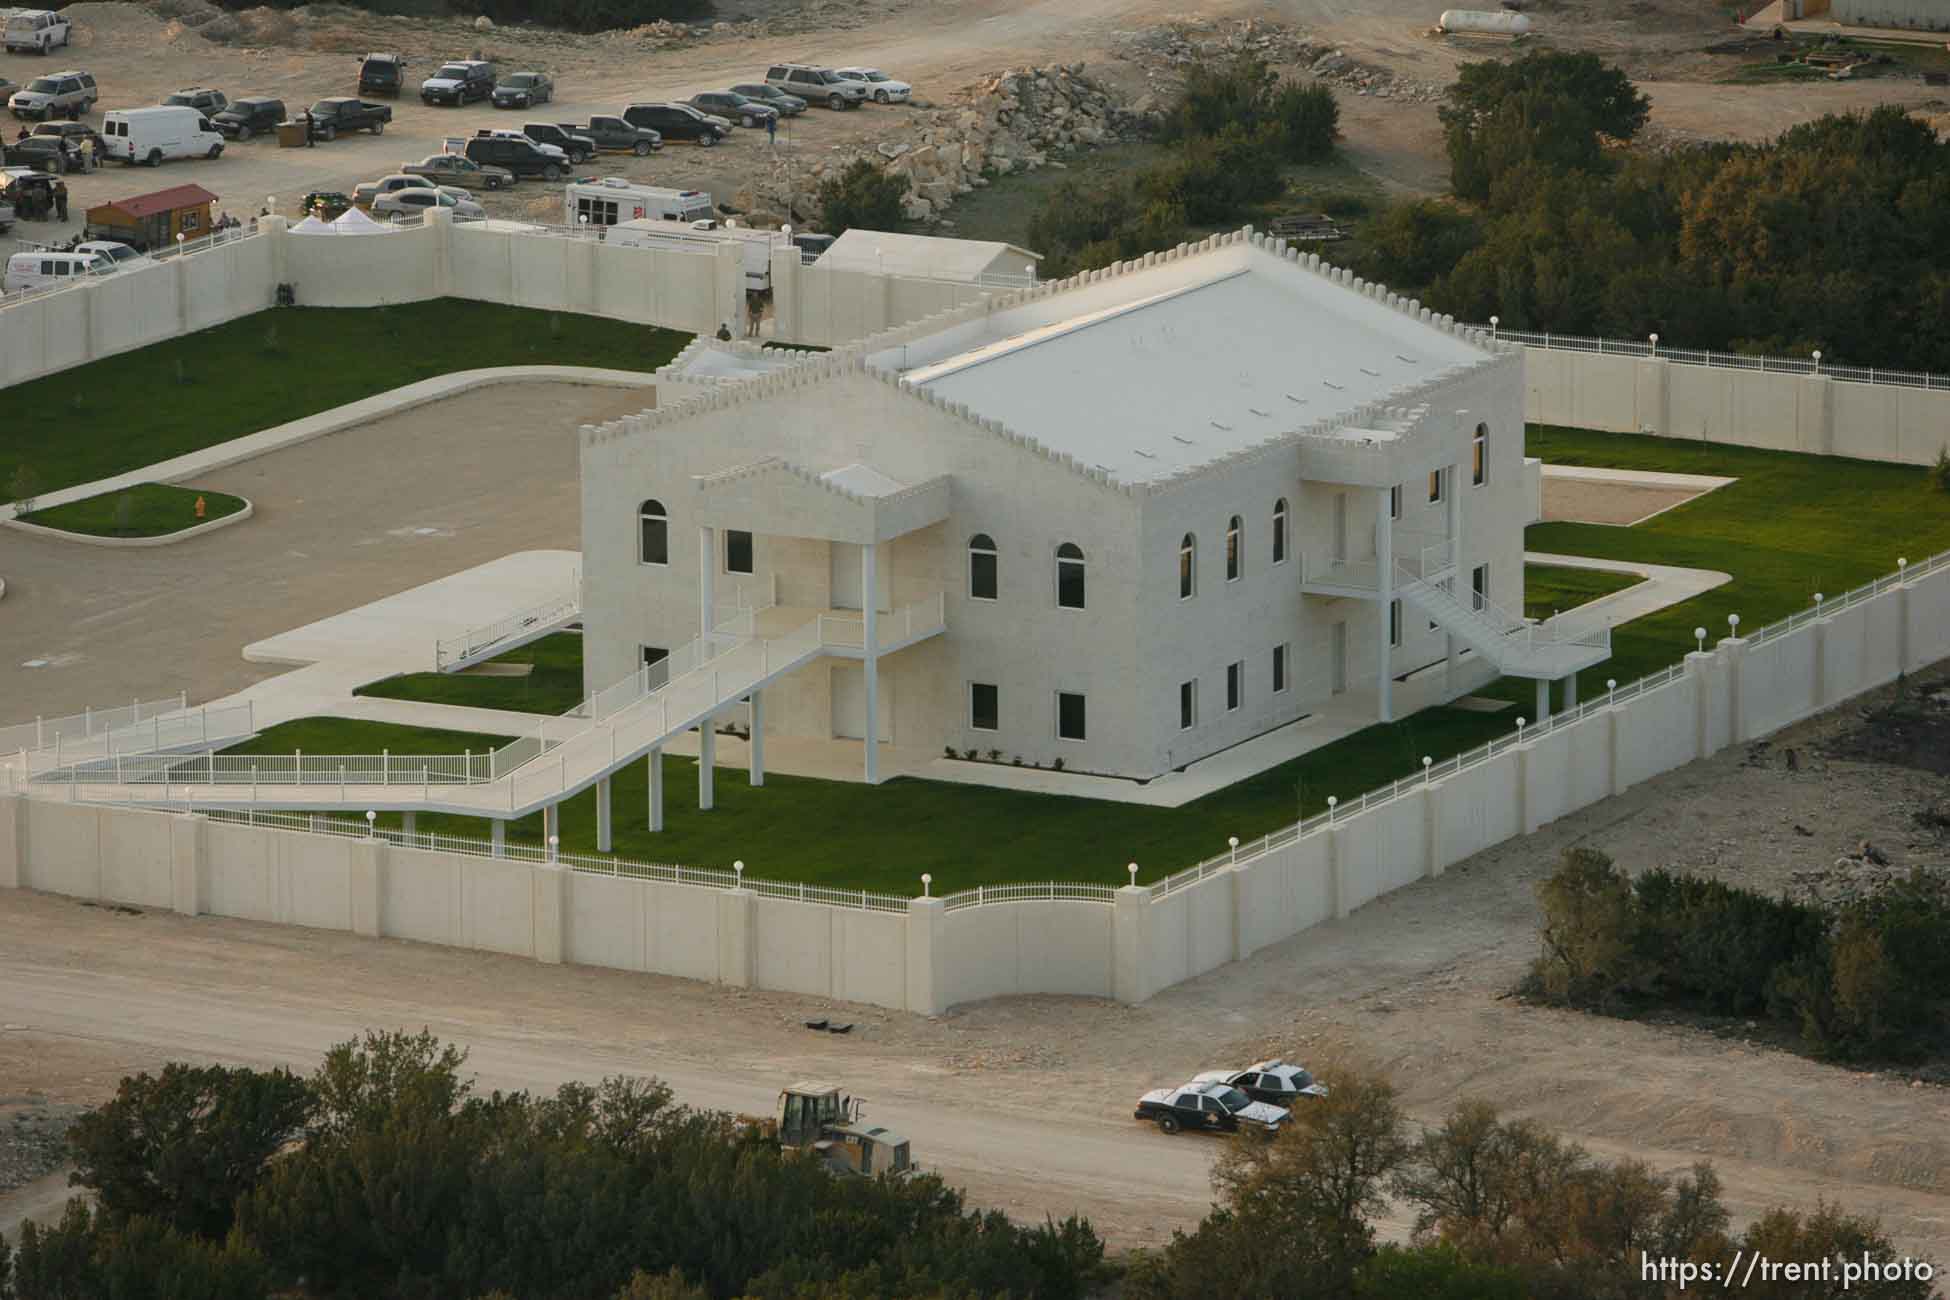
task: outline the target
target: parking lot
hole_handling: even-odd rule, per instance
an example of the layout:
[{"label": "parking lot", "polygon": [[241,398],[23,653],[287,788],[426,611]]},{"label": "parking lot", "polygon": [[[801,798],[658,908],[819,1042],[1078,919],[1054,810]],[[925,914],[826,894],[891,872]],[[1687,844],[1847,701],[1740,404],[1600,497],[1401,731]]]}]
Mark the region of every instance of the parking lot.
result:
[{"label": "parking lot", "polygon": [[[618,114],[628,103],[678,99],[745,81],[762,81],[769,59],[785,54],[755,43],[703,47],[667,80],[648,80],[641,65],[625,72],[600,39],[523,49],[522,35],[498,33],[474,38],[504,74],[535,67],[555,78],[558,98],[536,110],[496,109],[484,101],[461,107],[428,107],[417,96],[419,81],[436,72],[440,59],[408,56],[407,91],[397,99],[379,99],[393,110],[393,119],[380,137],[361,132],[310,148],[283,148],[269,135],[228,144],[219,160],[173,161],[153,170],[110,163],[91,174],[69,176],[69,222],[22,222],[10,233],[15,238],[50,242],[77,233],[89,205],[193,181],[220,195],[218,210],[246,219],[263,207],[294,215],[303,195],[314,190],[345,192],[441,149],[445,140],[488,127],[519,128],[523,121],[580,122],[595,114]],[[84,3],[71,7],[77,25],[73,45],[46,57],[0,54],[0,77],[23,84],[52,71],[81,68],[97,77],[102,98],[82,120],[99,126],[103,110],[154,105],[171,92],[193,86],[214,86],[233,99],[249,96],[280,97],[294,115],[320,98],[356,94],[360,54],[221,47],[132,5]],[[773,144],[762,129],[739,129],[716,149],[675,142],[648,158],[606,153],[577,171],[577,175],[617,175],[660,187],[704,189],[724,203],[752,176],[769,169],[771,153],[863,144],[907,122],[909,107],[871,105],[841,114],[818,108],[783,123]],[[484,197],[490,216],[561,221],[562,187],[530,179],[506,192]],[[26,124],[1,118],[10,138]],[[456,48],[450,57],[468,57],[473,48]],[[154,57],[160,46],[173,57]]]}]

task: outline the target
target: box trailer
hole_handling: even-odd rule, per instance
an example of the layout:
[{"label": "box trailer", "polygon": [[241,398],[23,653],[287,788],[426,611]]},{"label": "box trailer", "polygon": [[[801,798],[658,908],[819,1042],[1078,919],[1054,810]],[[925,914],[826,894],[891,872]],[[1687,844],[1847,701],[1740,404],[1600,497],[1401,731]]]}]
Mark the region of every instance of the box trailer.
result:
[{"label": "box trailer", "polygon": [[621,177],[607,177],[599,180],[568,183],[565,193],[566,222],[570,225],[611,226],[631,220],[689,221],[712,218],[714,211],[710,194],[696,190],[680,190],[639,185]]}]

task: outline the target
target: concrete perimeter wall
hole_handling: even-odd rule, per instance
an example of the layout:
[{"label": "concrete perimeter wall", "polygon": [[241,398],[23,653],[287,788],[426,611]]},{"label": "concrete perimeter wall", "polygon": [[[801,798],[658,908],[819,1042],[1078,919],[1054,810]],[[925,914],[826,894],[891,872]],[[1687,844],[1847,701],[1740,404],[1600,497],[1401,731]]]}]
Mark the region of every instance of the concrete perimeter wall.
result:
[{"label": "concrete perimeter wall", "polygon": [[1828,376],[1675,363],[1664,359],[1527,346],[1526,421],[1906,464],[1930,464],[1950,442],[1950,388],[1923,388],[1835,379]]},{"label": "concrete perimeter wall", "polygon": [[1618,702],[1599,701],[1477,764],[1225,864],[1167,894],[1144,886],[1119,889],[1112,903],[1055,897],[947,908],[940,898],[911,899],[906,910],[874,911],[454,853],[403,849],[370,839],[265,829],[172,814],[0,794],[0,885],[143,906],[331,929],[851,1001],[931,1014],[961,1002],[1019,993],[1085,994],[1132,1002],[1260,950],[1647,779],[1789,724],[1950,655],[1950,563],[1758,640],[1730,639],[1688,658],[1670,680]]}]

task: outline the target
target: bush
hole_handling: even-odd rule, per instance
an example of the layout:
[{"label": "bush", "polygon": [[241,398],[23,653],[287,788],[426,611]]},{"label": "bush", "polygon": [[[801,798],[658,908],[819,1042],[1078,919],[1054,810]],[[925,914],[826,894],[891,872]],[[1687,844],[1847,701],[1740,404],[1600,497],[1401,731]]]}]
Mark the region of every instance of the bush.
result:
[{"label": "bush", "polygon": [[1279,87],[1273,98],[1273,114],[1281,129],[1283,152],[1288,161],[1300,163],[1317,163],[1325,161],[1332,156],[1339,133],[1338,103],[1330,88],[1323,84],[1303,85],[1289,82]]},{"label": "bush", "polygon": [[94,1190],[103,1209],[122,1216],[147,1216],[180,1233],[217,1240],[229,1233],[236,1200],[257,1185],[274,1153],[302,1130],[313,1110],[313,1094],[305,1081],[281,1069],[267,1072],[170,1064],[154,1077],[144,1073],[123,1079],[114,1099],[79,1118],[67,1137],[77,1167],[71,1181]]},{"label": "bush", "polygon": [[15,1270],[13,1295],[20,1300],[265,1300],[270,1288],[263,1258],[235,1233],[221,1243],[191,1237],[146,1216],[118,1217],[106,1211],[96,1214],[79,1198],[70,1201],[58,1225],[44,1230],[31,1221],[23,1226]]},{"label": "bush", "polygon": [[1950,447],[1941,448],[1935,461],[1926,471],[1929,484],[1934,491],[1950,493]]},{"label": "bush", "polygon": [[1537,887],[1544,918],[1540,933],[1543,951],[1530,968],[1534,985],[1549,999],[1574,1005],[1611,1006],[1632,982],[1633,937],[1631,884],[1606,855],[1590,849],[1566,849],[1557,871]]},{"label": "bush", "polygon": [[837,236],[854,227],[883,230],[893,230],[902,221],[902,202],[910,186],[909,177],[888,172],[869,159],[858,159],[839,176],[822,182],[817,192],[822,214],[821,222],[825,233]]}]

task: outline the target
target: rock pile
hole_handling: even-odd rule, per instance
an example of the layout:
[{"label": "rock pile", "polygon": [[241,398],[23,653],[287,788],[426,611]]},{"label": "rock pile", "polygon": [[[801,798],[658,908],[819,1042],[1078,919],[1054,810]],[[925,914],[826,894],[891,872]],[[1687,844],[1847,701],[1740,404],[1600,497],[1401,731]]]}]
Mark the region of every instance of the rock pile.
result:
[{"label": "rock pile", "polygon": [[[1812,903],[1839,906],[1874,897],[1892,883],[1909,878],[1912,868],[1893,863],[1889,855],[1865,839],[1854,851],[1837,858],[1830,867],[1794,872],[1790,879],[1790,895]],[[1941,876],[1941,871],[1925,868],[1931,874]]]},{"label": "rock pile", "polygon": [[755,224],[813,221],[818,217],[816,192],[821,181],[838,175],[859,158],[870,157],[911,182],[904,215],[911,221],[939,221],[957,196],[988,183],[988,176],[1060,164],[1060,156],[1133,137],[1145,129],[1150,119],[1123,107],[1105,87],[1088,77],[1081,64],[1007,71],[975,83],[957,95],[958,105],[917,114],[906,136],[880,142],[872,152],[839,151],[819,161],[774,160],[770,174],[740,189],[731,202]]},{"label": "rock pile", "polygon": [[1387,69],[1358,62],[1341,49],[1310,42],[1293,28],[1261,20],[1213,20],[1175,19],[1153,27],[1119,32],[1113,44],[1120,57],[1144,67],[1160,100],[1181,82],[1184,69],[1200,62],[1223,62],[1240,55],[1255,55],[1277,69],[1289,69],[1354,91],[1359,95],[1432,104],[1441,101],[1443,87],[1403,77]]}]

